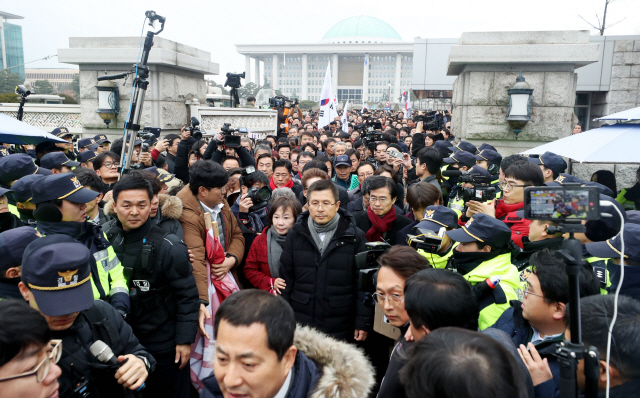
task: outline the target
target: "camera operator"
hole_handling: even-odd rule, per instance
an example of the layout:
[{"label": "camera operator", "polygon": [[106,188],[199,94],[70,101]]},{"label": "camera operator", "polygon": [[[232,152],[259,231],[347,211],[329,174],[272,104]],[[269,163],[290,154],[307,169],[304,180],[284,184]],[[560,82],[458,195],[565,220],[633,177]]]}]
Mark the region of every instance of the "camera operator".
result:
[{"label": "camera operator", "polygon": [[436,187],[442,195],[442,190],[436,176],[438,171],[442,166],[443,160],[442,156],[439,151],[432,147],[423,147],[417,154],[414,167],[411,159],[408,154],[404,154],[403,161],[403,165],[407,172],[407,180],[409,184],[411,184],[418,180],[429,183]]},{"label": "camera operator", "polygon": [[166,151],[166,155],[165,156],[168,167],[167,171],[171,174],[175,174],[175,163],[179,144],[181,140],[180,136],[176,134],[167,134],[165,138],[157,143],[154,148],[150,153],[154,161],[158,159],[158,156],[162,153]]},{"label": "camera operator", "polygon": [[[445,232],[455,230],[458,226],[458,219],[456,214],[450,209],[443,206],[430,206],[425,209],[424,216],[420,222],[415,225],[415,228],[425,231],[429,231],[440,237],[442,241],[436,251],[426,251],[422,249],[418,248],[417,252],[427,258],[434,268],[445,269],[447,265],[454,253],[454,249],[458,246],[458,242],[453,242]],[[419,232],[416,230],[416,236]]]},{"label": "camera operator", "polygon": [[495,186],[499,186],[499,175],[500,165],[502,160],[502,156],[496,151],[491,149],[481,149],[483,144],[478,149],[479,153],[475,155],[476,159],[476,165],[485,169],[491,174],[491,185]]},{"label": "camera operator", "polygon": [[132,296],[131,303],[132,310],[129,322],[140,341],[154,356],[158,364],[156,371],[150,378],[148,393],[153,396],[190,397],[190,372],[189,361],[191,346],[195,339],[199,306],[198,294],[186,246],[179,238],[156,225],[150,218],[151,204],[154,194],[151,183],[142,172],[134,171],[124,176],[114,187],[114,210],[118,219],[108,233],[116,254],[126,266]]},{"label": "camera operator", "polygon": [[466,203],[467,206],[466,217],[470,217],[475,214],[480,213],[484,213],[503,221],[509,227],[512,232],[512,239],[518,247],[523,248],[522,238],[529,235],[529,225],[531,221],[518,216],[516,212],[524,207],[524,188],[530,186],[544,186],[544,179],[540,168],[527,161],[513,163],[505,172],[505,183],[503,186],[503,195],[504,199],[499,199],[495,201],[495,206],[492,202],[488,204],[475,201],[470,201]]},{"label": "camera operator", "polygon": [[[522,301],[512,299],[510,306],[492,327],[502,330],[510,336],[518,349],[519,354],[530,373],[534,387],[535,397],[547,397],[558,396],[559,388],[560,369],[556,357],[556,343],[563,341],[565,332],[564,315],[569,299],[569,288],[566,273],[566,263],[556,252],[545,249],[534,254],[531,258],[532,269],[527,274]],[[581,267],[579,279],[580,298],[599,294],[598,281],[591,267]]]},{"label": "camera operator", "polygon": [[481,289],[488,285],[487,279],[494,277],[500,277],[500,281],[497,285],[492,282],[493,288],[483,291],[478,291],[480,308],[479,326],[481,330],[491,326],[509,306],[509,300],[517,299],[516,290],[520,289],[520,278],[516,267],[511,264],[511,252],[513,247],[511,243],[511,231],[503,222],[485,214],[475,214],[462,228],[445,232],[450,239],[459,243],[455,249],[447,267],[455,270],[463,276],[476,289]]},{"label": "camera operator", "polygon": [[[451,171],[470,171],[475,166],[476,162],[475,155],[472,154],[466,151],[459,151],[455,153],[452,153],[447,157],[443,159],[443,163],[448,164],[446,170]],[[448,190],[448,207],[452,208],[457,213],[459,217],[463,214],[464,208],[464,203],[461,199],[459,192],[461,185],[458,177],[450,177],[446,180],[445,184]]]},{"label": "camera operator", "polygon": [[[449,182],[456,181],[456,183],[449,194],[449,200],[447,206],[456,212],[463,223],[467,219],[464,213],[468,210],[465,200],[469,200],[468,190],[474,190],[477,194],[484,188],[488,196],[492,198],[495,196],[489,192],[495,193],[495,188],[489,186],[491,176],[488,171],[477,165],[470,168],[467,176],[454,177],[450,177]],[[492,204],[492,199],[488,199],[484,202]],[[470,197],[476,198],[475,194]]]},{"label": "camera operator", "polygon": [[[138,341],[131,328],[117,311],[101,300],[94,300],[90,283],[91,275],[90,260],[92,256],[87,248],[70,237],[62,234],[39,238],[28,245],[25,251],[21,268],[22,280],[19,284],[20,292],[29,305],[43,314],[52,332],[52,337],[60,340],[63,350],[58,364],[61,369],[59,396],[64,397],[88,396],[95,397],[126,397],[124,388],[134,391],[141,387],[155,367],[155,360]],[[101,340],[114,351],[111,360],[101,363],[91,352],[90,348],[97,340]]]}]

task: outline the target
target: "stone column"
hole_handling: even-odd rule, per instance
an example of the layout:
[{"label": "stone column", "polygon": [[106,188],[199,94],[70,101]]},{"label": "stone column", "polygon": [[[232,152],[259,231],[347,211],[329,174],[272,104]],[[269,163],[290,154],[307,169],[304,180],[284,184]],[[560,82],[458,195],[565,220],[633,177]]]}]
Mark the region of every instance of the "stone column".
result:
[{"label": "stone column", "polygon": [[332,85],[333,93],[331,93],[337,97],[338,87],[338,54],[334,52],[333,56],[332,65]]},{"label": "stone column", "polygon": [[368,94],[369,86],[369,53],[365,53],[364,58],[365,56],[365,60],[363,64],[364,71],[363,74],[363,95],[362,93],[363,104],[367,102],[369,98],[369,92]]},{"label": "stone column", "polygon": [[260,79],[260,58],[256,58],[258,57],[254,58],[254,72],[255,74],[254,81],[257,86],[261,86],[262,85],[262,81]]},{"label": "stone column", "polygon": [[251,80],[251,56],[247,55],[245,55],[245,82],[250,82]]},{"label": "stone column", "polygon": [[306,53],[303,53],[302,56],[302,81],[301,79],[302,86],[300,98],[302,100],[307,100],[308,98],[308,57]]},{"label": "stone column", "polygon": [[[521,152],[530,148],[570,135],[576,119],[574,112],[577,77],[574,69],[598,61],[599,44],[589,44],[589,31],[543,31],[539,32],[485,32],[463,33],[458,44],[451,47],[446,75],[457,76],[453,86],[452,132],[457,139],[468,140],[475,144],[486,142],[496,147],[503,156]],[[509,97],[507,91],[515,82],[520,70],[532,90],[530,120],[523,128],[517,139],[506,120]]]},{"label": "stone column", "polygon": [[394,85],[393,96],[391,100],[390,98],[391,103],[400,102],[398,99],[402,93],[400,85],[401,73],[401,62],[402,54],[397,52],[396,57],[396,62],[394,76],[395,76],[394,81]]},{"label": "stone column", "polygon": [[278,80],[279,71],[278,54],[273,54],[272,71],[272,87],[274,91],[274,96],[275,94],[275,90],[279,89],[279,78]]}]

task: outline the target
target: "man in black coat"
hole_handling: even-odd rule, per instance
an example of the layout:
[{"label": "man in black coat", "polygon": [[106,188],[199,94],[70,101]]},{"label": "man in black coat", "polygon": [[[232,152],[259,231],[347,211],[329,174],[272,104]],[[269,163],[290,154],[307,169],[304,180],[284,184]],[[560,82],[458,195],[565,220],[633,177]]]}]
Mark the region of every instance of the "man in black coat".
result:
[{"label": "man in black coat", "polygon": [[189,363],[191,347],[197,333],[200,301],[186,246],[179,238],[157,226],[149,216],[153,191],[150,183],[142,172],[132,172],[121,179],[113,188],[114,209],[118,219],[107,233],[116,254],[126,266],[124,270],[129,285],[132,311],[129,321],[135,334],[157,360],[156,372],[150,377],[146,393],[151,396],[180,397],[190,398],[190,368]]},{"label": "man in black coat", "polygon": [[329,180],[315,181],[308,189],[307,194],[309,211],[303,213],[288,234],[283,249],[280,272],[281,276],[287,284],[282,297],[290,303],[295,313],[297,322],[314,327],[336,338],[350,341],[353,335],[356,341],[365,341],[373,319],[373,309],[365,306],[363,302],[364,294],[358,290],[358,273],[354,255],[365,250],[366,239],[364,233],[356,227],[353,217],[341,208],[336,186]]},{"label": "man in black coat", "polygon": [[355,213],[354,217],[357,227],[366,233],[366,238],[368,242],[381,241],[385,241],[392,245],[396,244],[396,236],[398,232],[413,222],[410,219],[398,214],[394,206],[394,203],[397,197],[397,188],[392,179],[382,176],[372,176],[367,179],[363,185],[363,197],[369,196],[369,206],[366,210]]}]

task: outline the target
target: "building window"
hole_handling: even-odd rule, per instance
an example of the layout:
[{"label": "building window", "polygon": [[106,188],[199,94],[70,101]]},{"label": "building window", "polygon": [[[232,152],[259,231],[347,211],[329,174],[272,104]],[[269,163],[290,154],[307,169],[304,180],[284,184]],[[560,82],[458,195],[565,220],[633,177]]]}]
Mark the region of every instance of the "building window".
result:
[{"label": "building window", "polygon": [[576,96],[574,108],[574,112],[578,119],[583,125],[583,131],[589,130],[590,115],[590,111],[591,93],[585,92],[577,92]]}]

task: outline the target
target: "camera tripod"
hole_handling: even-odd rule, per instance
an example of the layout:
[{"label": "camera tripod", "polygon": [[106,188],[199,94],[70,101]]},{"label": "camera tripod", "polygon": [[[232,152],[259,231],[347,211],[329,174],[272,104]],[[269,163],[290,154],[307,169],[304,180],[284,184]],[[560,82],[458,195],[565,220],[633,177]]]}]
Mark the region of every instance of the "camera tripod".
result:
[{"label": "camera tripod", "polygon": [[160,29],[156,32],[148,31],[146,37],[140,62],[134,66],[132,71],[118,74],[99,76],[98,81],[105,80],[120,79],[132,73],[137,74],[133,82],[134,92],[131,98],[130,110],[133,109],[133,113],[130,112],[128,121],[125,122],[125,130],[130,134],[128,148],[125,155],[124,144],[120,162],[120,167],[119,171],[120,175],[127,173],[131,168],[131,162],[135,141],[140,130],[140,121],[144,99],[149,82],[146,80],[149,76],[149,68],[147,64],[150,51],[153,45],[153,37],[163,31],[166,18],[156,14],[154,11],[148,11],[144,14],[149,21],[149,25],[153,27],[153,23],[157,20],[161,25]]}]

